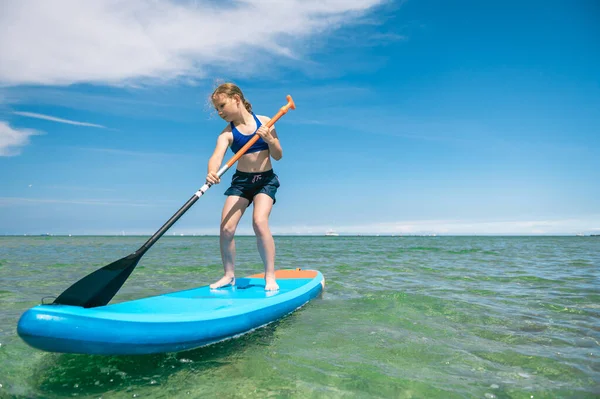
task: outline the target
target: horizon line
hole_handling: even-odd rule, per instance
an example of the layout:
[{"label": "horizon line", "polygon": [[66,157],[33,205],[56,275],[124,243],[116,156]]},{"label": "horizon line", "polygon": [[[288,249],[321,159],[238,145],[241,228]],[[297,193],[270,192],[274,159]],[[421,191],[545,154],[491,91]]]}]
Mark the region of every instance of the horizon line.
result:
[{"label": "horizon line", "polygon": [[[285,233],[283,234],[271,234],[275,237],[326,237],[332,239],[343,237],[428,237],[432,238],[441,237],[535,237],[593,237],[600,236],[600,234],[568,233],[531,234],[517,233],[503,233],[499,234],[485,233],[451,234],[445,234],[435,233],[429,234],[425,233],[421,234],[416,233],[412,234],[372,233],[340,233],[336,236],[329,236],[325,234],[305,234]],[[36,238],[43,237],[144,237],[148,238],[152,235],[140,234],[52,234],[48,233],[32,234],[0,234],[0,237],[32,237]],[[160,238],[202,237],[219,237],[219,234],[176,234],[166,235]],[[241,233],[235,235],[238,237],[255,237],[255,234],[245,234]]]}]

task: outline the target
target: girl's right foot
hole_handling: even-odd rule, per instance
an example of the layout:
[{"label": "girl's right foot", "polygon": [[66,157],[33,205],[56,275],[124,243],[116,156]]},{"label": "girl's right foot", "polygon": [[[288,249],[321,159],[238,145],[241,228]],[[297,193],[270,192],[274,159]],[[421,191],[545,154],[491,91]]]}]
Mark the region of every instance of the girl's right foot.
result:
[{"label": "girl's right foot", "polygon": [[209,285],[210,289],[216,289],[225,287],[230,286],[234,286],[235,284],[235,277],[226,275],[216,282],[212,284]]}]

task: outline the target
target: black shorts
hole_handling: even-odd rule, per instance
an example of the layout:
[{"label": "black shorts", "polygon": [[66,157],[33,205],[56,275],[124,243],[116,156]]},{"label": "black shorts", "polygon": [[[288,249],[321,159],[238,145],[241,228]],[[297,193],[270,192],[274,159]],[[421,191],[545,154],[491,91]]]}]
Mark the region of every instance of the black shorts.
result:
[{"label": "black shorts", "polygon": [[254,173],[241,172],[237,170],[233,176],[231,186],[223,193],[228,196],[238,196],[247,199],[251,204],[255,195],[262,193],[266,194],[273,199],[274,204],[276,201],[275,195],[280,184],[277,176],[272,169],[264,172]]}]

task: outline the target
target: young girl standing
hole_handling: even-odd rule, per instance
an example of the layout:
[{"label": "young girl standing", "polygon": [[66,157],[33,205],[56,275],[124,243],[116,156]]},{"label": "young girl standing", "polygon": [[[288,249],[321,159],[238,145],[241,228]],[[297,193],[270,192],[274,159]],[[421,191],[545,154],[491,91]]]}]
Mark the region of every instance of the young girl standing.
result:
[{"label": "young girl standing", "polygon": [[279,288],[275,278],[275,243],[269,228],[268,221],[272,207],[276,201],[275,196],[279,183],[277,176],[273,171],[270,157],[276,160],[282,159],[282,148],[274,127],[269,129],[265,125],[271,118],[253,114],[251,105],[245,98],[240,88],[231,83],[225,83],[216,88],[211,96],[211,100],[220,117],[229,123],[220,134],[214,151],[208,162],[208,173],[205,181],[211,184],[217,184],[221,182],[217,174],[228,147],[236,154],[256,133],[260,137],[237,162],[237,170],[233,176],[231,186],[224,192],[227,197],[222,212],[220,231],[220,246],[225,275],[209,287],[213,289],[235,284],[235,246],[234,235],[239,222],[246,209],[253,202],[253,227],[257,240],[257,246],[265,268],[265,290],[273,291]]}]

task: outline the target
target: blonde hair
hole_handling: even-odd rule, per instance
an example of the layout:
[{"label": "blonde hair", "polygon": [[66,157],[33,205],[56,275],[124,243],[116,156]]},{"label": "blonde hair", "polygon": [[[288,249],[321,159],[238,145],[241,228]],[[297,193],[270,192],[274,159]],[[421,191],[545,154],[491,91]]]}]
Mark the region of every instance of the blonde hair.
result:
[{"label": "blonde hair", "polygon": [[216,95],[223,94],[232,99],[236,94],[240,98],[245,107],[248,112],[252,113],[252,106],[250,102],[245,99],[243,94],[240,88],[236,85],[232,83],[223,83],[218,86],[214,91],[211,96],[211,102],[213,101]]}]

